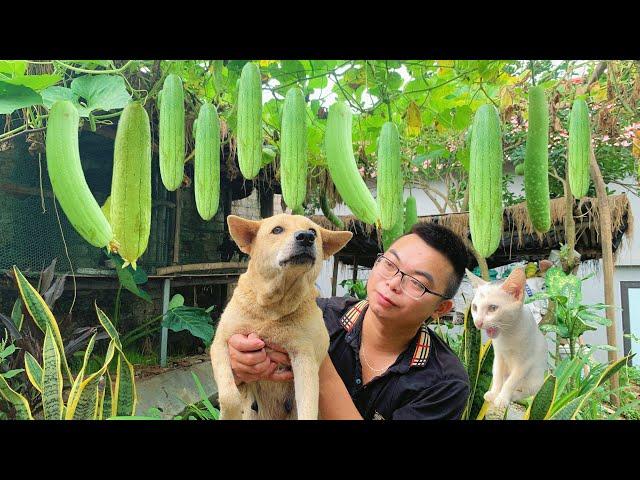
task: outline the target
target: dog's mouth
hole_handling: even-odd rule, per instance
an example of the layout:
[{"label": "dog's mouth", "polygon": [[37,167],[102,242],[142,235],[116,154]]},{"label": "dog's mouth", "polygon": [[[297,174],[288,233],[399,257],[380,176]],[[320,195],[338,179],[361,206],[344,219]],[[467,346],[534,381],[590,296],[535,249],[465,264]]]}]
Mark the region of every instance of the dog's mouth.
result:
[{"label": "dog's mouth", "polygon": [[310,252],[306,251],[297,252],[285,259],[280,261],[280,266],[290,265],[290,264],[294,265],[298,265],[311,264],[315,263],[316,258],[315,255]]}]

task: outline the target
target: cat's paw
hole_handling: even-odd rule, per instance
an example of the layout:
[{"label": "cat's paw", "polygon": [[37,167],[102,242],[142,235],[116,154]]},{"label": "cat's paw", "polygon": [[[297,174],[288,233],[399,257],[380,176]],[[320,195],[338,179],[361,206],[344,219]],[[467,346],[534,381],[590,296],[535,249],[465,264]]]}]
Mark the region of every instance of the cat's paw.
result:
[{"label": "cat's paw", "polygon": [[494,402],[493,401],[497,395],[497,393],[492,391],[487,391],[484,395],[483,397],[485,401],[492,402]]},{"label": "cat's paw", "polygon": [[511,403],[509,398],[503,395],[499,395],[493,400],[493,404],[494,404],[496,408],[503,409],[507,408],[510,404]]}]

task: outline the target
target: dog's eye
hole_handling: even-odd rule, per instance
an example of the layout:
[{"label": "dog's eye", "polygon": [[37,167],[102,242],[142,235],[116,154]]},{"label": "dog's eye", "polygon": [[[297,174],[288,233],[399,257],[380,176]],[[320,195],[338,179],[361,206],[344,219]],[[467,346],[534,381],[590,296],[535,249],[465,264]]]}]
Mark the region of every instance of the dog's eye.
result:
[{"label": "dog's eye", "polygon": [[272,231],[271,233],[275,234],[279,234],[283,232],[285,230],[282,227],[278,226],[276,226]]},{"label": "dog's eye", "polygon": [[315,229],[311,228],[308,230],[314,234],[314,236],[317,236],[317,233]]}]

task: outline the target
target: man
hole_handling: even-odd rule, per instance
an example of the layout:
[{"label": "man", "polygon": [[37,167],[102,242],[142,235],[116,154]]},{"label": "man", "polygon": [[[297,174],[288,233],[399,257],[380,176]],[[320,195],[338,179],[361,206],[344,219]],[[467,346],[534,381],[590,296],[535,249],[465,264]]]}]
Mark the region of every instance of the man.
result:
[{"label": "man", "polygon": [[[468,262],[467,250],[460,238],[449,229],[433,223],[417,223],[410,232],[396,240],[383,255],[378,256],[367,282],[368,300],[336,297],[318,300],[331,339],[329,353],[320,369],[320,387],[319,410],[321,419],[460,419],[469,394],[469,380],[462,363],[448,346],[426,326],[427,322],[449,312],[453,306],[452,300],[459,287]],[[292,372],[278,367],[289,364],[288,356],[273,345],[267,345],[253,333],[247,336],[237,334],[231,337],[229,343],[232,368],[237,383],[261,380],[292,381]]]}]

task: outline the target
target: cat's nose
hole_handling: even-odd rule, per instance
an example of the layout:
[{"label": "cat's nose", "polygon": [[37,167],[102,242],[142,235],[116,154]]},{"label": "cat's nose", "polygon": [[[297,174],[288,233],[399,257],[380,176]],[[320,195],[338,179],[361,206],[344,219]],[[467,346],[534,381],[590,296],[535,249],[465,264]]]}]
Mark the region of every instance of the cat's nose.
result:
[{"label": "cat's nose", "polygon": [[483,321],[481,320],[475,320],[474,322],[477,328],[481,328],[483,323]]}]

